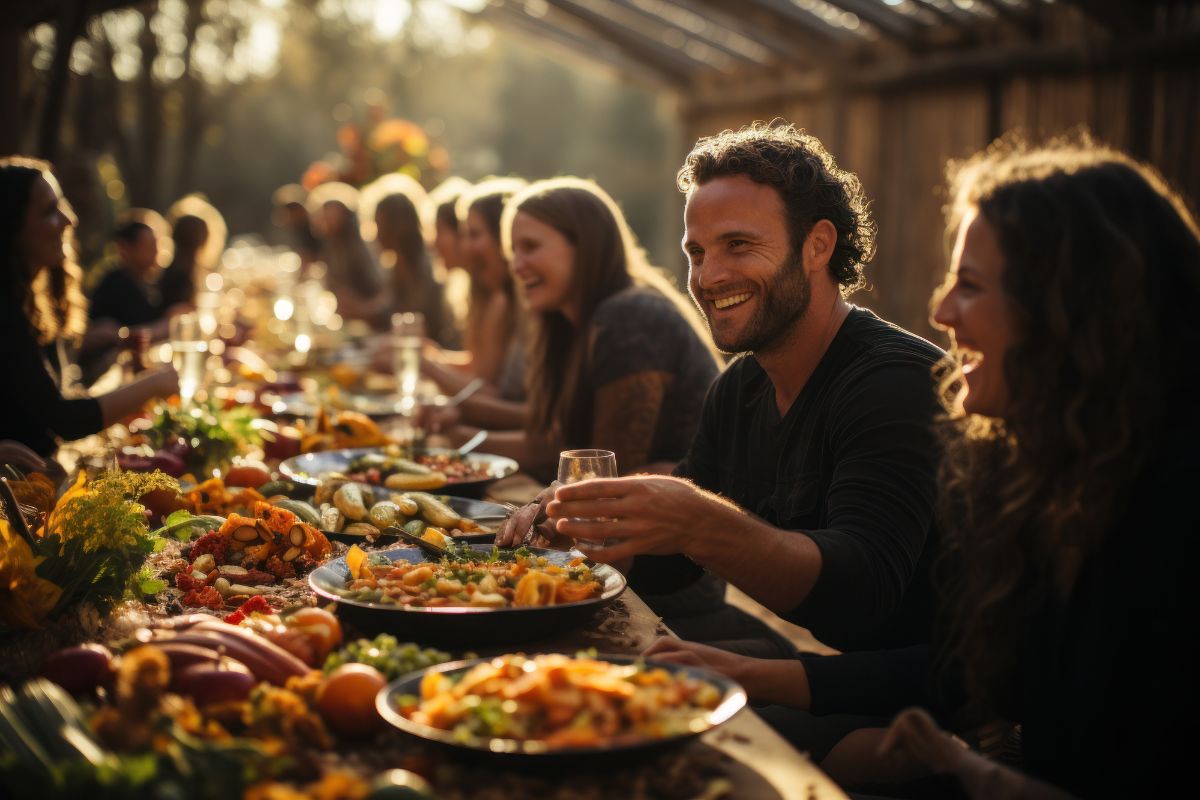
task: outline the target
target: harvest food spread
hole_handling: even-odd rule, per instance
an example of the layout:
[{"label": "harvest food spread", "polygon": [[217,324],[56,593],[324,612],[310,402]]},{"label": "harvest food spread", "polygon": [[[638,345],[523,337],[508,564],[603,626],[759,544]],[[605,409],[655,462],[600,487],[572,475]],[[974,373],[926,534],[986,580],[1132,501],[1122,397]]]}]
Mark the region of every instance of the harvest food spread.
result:
[{"label": "harvest food spread", "polygon": [[[604,749],[667,742],[712,726],[729,687],[719,679],[591,654],[526,656],[512,654],[529,642],[559,642],[564,654],[595,646],[633,656],[652,641],[657,620],[645,609],[642,633],[630,637],[624,578],[613,569],[561,551],[496,550],[489,540],[508,508],[440,493],[459,483],[493,479],[517,465],[447,452],[413,451],[393,443],[377,422],[350,410],[292,422],[273,421],[252,390],[245,397],[162,405],[111,434],[68,481],[4,467],[0,532],[0,786],[19,795],[43,798],[195,798],[264,800],[390,798],[555,796],[555,785],[504,763],[470,765],[442,746],[466,743],[499,756],[502,740],[553,749]],[[730,759],[699,745],[588,776],[597,798],[731,797]],[[341,457],[341,467],[313,480],[279,468],[280,459]],[[445,559],[397,548],[401,532],[449,549]],[[385,620],[398,614],[432,619],[429,637]],[[483,649],[505,655],[468,667],[447,668]],[[374,630],[354,610],[385,619]],[[458,628],[470,616],[485,627]]]}]

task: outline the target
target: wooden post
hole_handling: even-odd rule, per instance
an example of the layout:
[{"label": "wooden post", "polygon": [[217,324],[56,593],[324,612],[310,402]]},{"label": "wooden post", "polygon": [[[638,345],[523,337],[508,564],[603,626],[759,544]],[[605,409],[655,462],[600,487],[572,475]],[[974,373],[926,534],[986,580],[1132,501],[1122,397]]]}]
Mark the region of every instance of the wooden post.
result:
[{"label": "wooden post", "polygon": [[22,137],[25,129],[20,98],[20,87],[22,67],[21,39],[23,30],[15,25],[0,26],[0,157],[18,153],[21,149]]},{"label": "wooden post", "polygon": [[55,50],[38,136],[37,155],[52,162],[57,154],[61,121],[69,86],[70,70],[69,66],[71,53],[74,43],[83,30],[87,15],[84,0],[73,0],[62,4],[56,25]]}]

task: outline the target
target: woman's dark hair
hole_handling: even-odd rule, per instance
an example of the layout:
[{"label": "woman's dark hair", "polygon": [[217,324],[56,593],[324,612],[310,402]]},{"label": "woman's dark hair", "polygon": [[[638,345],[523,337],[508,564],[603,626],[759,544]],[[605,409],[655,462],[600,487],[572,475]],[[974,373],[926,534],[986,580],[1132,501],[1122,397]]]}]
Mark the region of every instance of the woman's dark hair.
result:
[{"label": "woman's dark hair", "polygon": [[[427,197],[429,205],[433,210],[433,224],[457,229],[461,221],[456,214],[456,203],[463,194],[471,191],[472,185],[467,181],[459,177],[451,176],[429,192]],[[428,234],[429,238],[433,238],[434,230],[431,229]]]},{"label": "woman's dark hair", "polygon": [[172,236],[175,246],[176,258],[184,257],[194,261],[200,250],[207,241],[209,233],[207,223],[199,217],[192,215],[185,215],[178,218],[173,224]]},{"label": "woman's dark hair", "polygon": [[996,233],[1004,260],[1002,285],[1015,322],[1014,342],[1002,361],[1008,396],[1002,420],[966,415],[961,406],[962,367],[950,359],[941,384],[949,415],[943,426],[944,456],[940,475],[942,519],[947,530],[946,553],[938,569],[948,594],[946,609],[951,645],[946,656],[963,662],[972,695],[992,711],[1008,699],[1015,656],[1028,614],[1049,599],[1069,595],[1081,560],[1095,549],[1127,509],[1135,482],[1168,435],[1168,407],[1196,403],[1189,388],[1200,338],[1200,231],[1185,205],[1156,172],[1118,152],[1083,141],[1030,149],[1016,141],[1002,141],[952,171],[951,228],[973,209]]},{"label": "woman's dark hair", "polygon": [[635,285],[651,286],[673,302],[706,342],[709,338],[696,310],[658,271],[649,265],[614,200],[594,182],[569,176],[533,183],[508,203],[501,222],[505,252],[512,256],[512,223],[517,214],[527,215],[557,230],[573,247],[575,258],[570,277],[569,300],[581,312],[573,324],[559,309],[532,315],[527,377],[531,407],[528,425],[530,434],[538,438],[561,441],[567,447],[590,446],[592,411],[587,397],[578,389],[586,355],[590,319],[598,306],[614,294]]},{"label": "woman's dark hair", "polygon": [[874,255],[876,230],[859,180],[854,173],[840,169],[832,156],[817,138],[790,124],[759,122],[736,131],[726,130],[717,135],[699,139],[676,176],[679,190],[687,194],[712,179],[742,175],[755,182],[775,188],[786,210],[792,251],[797,253],[816,222],[828,219],[837,231],[837,241],[827,266],[845,296],[864,285],[864,266]]},{"label": "woman's dark hair", "polygon": [[469,214],[473,212],[479,215],[484,221],[490,233],[498,243],[501,239],[501,217],[506,203],[526,186],[526,182],[519,178],[490,178],[484,180],[459,196],[456,202],[456,217],[460,223],[465,222]]},{"label": "woman's dark hair", "polygon": [[58,185],[47,162],[19,156],[0,159],[0,291],[21,298],[22,309],[41,343],[46,344],[60,338],[74,340],[82,337],[87,322],[86,301],[81,289],[82,271],[76,262],[73,234],[74,214],[64,197],[59,199],[60,208],[72,223],[64,235],[64,259],[58,264],[31,264],[21,248],[20,239],[30,211],[34,184],[41,177],[57,189]]}]

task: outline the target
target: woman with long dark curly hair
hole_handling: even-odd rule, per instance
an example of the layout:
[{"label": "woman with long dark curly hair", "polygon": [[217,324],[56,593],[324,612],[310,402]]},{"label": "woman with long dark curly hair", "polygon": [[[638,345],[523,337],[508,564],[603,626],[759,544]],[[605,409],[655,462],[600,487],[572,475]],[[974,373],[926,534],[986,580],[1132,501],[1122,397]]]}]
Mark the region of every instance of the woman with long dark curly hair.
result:
[{"label": "woman with long dark curly hair", "polygon": [[135,381],[98,398],[67,399],[62,396],[61,344],[78,342],[86,325],[86,303],[79,289],[81,271],[75,262],[70,234],[76,220],[47,163],[23,157],[0,158],[0,341],[4,345],[9,378],[0,394],[0,439],[20,442],[42,456],[52,454],[59,439],[70,440],[89,435],[138,410],[148,399],[173,393],[178,386],[174,369],[168,367],[148,372]]},{"label": "woman with long dark curly hair", "polygon": [[940,730],[928,712],[903,712],[889,729],[853,733],[823,762],[831,771],[860,785],[931,772],[955,775],[971,797],[1164,796],[1185,784],[1200,706],[1194,667],[1200,607],[1192,581],[1199,548],[1192,495],[1200,478],[1200,418],[1193,374],[1200,341],[1200,230],[1183,202],[1154,171],[1107,147],[1064,143],[1034,150],[1005,141],[958,167],[954,175],[950,221],[955,240],[950,273],[935,297],[934,322],[950,332],[953,348],[943,378],[946,408],[940,487],[944,548],[938,572],[943,594],[940,654],[931,661],[922,651],[854,654],[768,663],[709,653],[692,645],[660,644],[655,657],[708,665],[747,679],[752,696],[825,712],[888,713],[911,703],[930,707],[946,725],[997,718],[1020,725],[1020,771],[976,755]]}]

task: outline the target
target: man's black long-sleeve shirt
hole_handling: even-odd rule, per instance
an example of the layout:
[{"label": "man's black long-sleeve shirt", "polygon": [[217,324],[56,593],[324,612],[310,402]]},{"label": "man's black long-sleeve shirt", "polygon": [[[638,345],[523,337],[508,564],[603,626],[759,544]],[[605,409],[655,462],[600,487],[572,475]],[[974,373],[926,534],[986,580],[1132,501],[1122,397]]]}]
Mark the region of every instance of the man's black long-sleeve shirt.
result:
[{"label": "man's black long-sleeve shirt", "polygon": [[[886,648],[927,641],[933,604],[927,576],[934,526],[936,451],[932,423],[937,406],[931,367],[943,354],[931,343],[877,318],[868,310],[856,308],[850,312],[807,383],[785,415],[779,416],[772,383],[752,355],[734,361],[709,391],[700,428],[676,474],[730,499],[775,527],[803,532],[818,545],[823,559],[820,575],[808,596],[787,618],[810,629],[821,641],[843,650]],[[665,594],[699,577],[677,557],[641,558],[630,579],[638,593]]]}]

